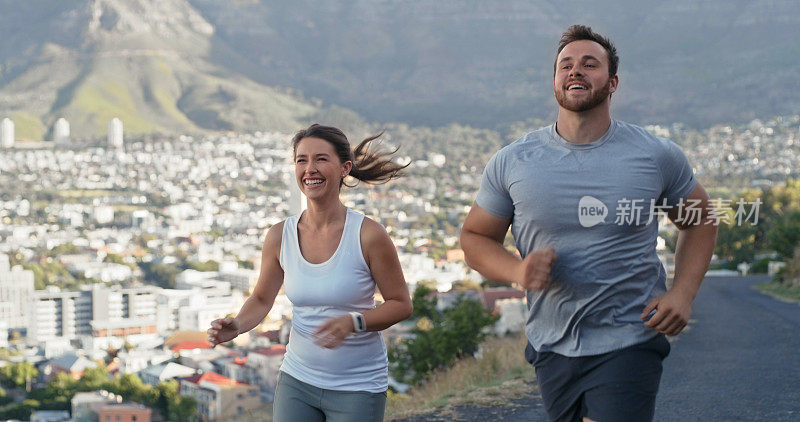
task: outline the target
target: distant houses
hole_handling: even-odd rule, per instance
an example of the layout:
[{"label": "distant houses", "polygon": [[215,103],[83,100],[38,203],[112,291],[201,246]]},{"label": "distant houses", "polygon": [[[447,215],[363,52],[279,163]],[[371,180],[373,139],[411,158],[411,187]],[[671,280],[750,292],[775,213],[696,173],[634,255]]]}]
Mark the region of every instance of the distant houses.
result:
[{"label": "distant houses", "polygon": [[137,403],[123,402],[122,397],[106,391],[101,390],[90,392],[80,392],[75,394],[71,401],[72,417],[71,421],[80,422],[149,422],[152,417],[152,409],[146,407]]},{"label": "distant houses", "polygon": [[60,373],[65,373],[77,380],[81,378],[87,368],[94,368],[98,366],[97,363],[82,356],[70,352],[51,359],[42,366],[41,372],[47,381],[48,380]]},{"label": "distant houses", "polygon": [[220,374],[212,372],[202,374],[180,380],[180,394],[190,396],[197,400],[198,417],[199,421],[207,421],[222,420],[241,415],[245,415],[263,405],[256,386],[244,383],[228,378]]}]

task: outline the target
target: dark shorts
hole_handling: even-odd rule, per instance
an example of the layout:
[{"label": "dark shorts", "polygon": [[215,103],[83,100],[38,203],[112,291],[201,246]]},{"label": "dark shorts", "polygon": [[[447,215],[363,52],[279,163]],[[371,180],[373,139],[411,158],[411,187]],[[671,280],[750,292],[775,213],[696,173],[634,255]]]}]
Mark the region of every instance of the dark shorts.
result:
[{"label": "dark shorts", "polygon": [[670,353],[670,346],[665,336],[660,334],[651,340],[619,350],[599,355],[582,357],[568,357],[550,352],[537,353],[529,343],[526,349],[525,356],[535,367],[544,405],[550,420],[562,422],[582,421],[583,416],[597,422],[614,421],[633,422],[652,421],[662,369],[662,361]]}]

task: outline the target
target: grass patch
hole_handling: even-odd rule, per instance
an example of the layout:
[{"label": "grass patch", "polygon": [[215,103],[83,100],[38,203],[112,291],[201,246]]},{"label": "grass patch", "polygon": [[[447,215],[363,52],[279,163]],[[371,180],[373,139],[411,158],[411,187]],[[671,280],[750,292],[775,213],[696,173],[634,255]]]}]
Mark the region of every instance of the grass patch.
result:
[{"label": "grass patch", "polygon": [[800,304],[800,287],[793,288],[777,281],[768,281],[770,282],[761,283],[752,287],[755,289],[771,296],[779,300],[786,302],[790,302]]},{"label": "grass patch", "polygon": [[15,130],[15,137],[17,140],[40,141],[44,140],[44,136],[46,129],[43,123],[38,117],[26,112],[16,112],[11,117],[14,122]]},{"label": "grass patch", "polygon": [[129,88],[119,82],[113,81],[105,81],[96,85],[89,83],[80,87],[73,101],[74,105],[85,120],[77,123],[90,125],[92,133],[105,133],[108,122],[116,116],[123,121],[125,131],[133,133],[146,133],[156,130],[156,125],[145,120],[140,116]]},{"label": "grass patch", "polygon": [[160,88],[156,88],[153,93],[158,105],[163,112],[174,120],[181,123],[183,125],[195,129],[194,123],[185,116],[177,107],[177,101],[167,90]]},{"label": "grass patch", "polygon": [[436,410],[447,413],[451,407],[464,405],[485,406],[498,406],[509,405],[509,399],[523,397],[533,392],[528,382],[535,380],[533,367],[524,359],[523,353],[526,343],[525,335],[521,333],[499,338],[490,338],[482,344],[482,358],[463,358],[448,368],[435,372],[419,386],[411,388],[407,394],[388,393],[386,417],[407,417]]},{"label": "grass patch", "polygon": [[107,196],[118,192],[107,190],[100,190],[75,189],[73,190],[64,190],[58,191],[59,196],[63,198],[94,198]]}]

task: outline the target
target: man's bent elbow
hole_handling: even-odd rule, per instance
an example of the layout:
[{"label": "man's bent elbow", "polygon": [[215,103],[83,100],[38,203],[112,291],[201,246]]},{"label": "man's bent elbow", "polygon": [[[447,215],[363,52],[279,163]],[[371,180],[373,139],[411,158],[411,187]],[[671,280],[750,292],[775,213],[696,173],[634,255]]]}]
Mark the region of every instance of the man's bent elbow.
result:
[{"label": "man's bent elbow", "polygon": [[460,236],[460,241],[461,249],[463,250],[465,262],[468,267],[475,269],[475,263],[473,259],[473,252],[471,246],[471,235],[473,234],[463,229]]}]

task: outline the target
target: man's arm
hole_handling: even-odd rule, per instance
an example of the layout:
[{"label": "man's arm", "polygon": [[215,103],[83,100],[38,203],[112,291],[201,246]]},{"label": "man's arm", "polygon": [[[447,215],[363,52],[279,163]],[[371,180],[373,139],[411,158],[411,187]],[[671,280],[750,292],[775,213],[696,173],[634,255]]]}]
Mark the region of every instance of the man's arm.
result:
[{"label": "man's arm", "polygon": [[700,221],[689,222],[683,221],[678,221],[678,209],[674,206],[668,213],[668,217],[680,230],[676,247],[675,262],[675,273],[672,288],[664,294],[653,299],[645,308],[642,314],[643,319],[655,308],[657,312],[645,325],[667,335],[678,335],[687,324],[691,313],[691,305],[698,291],[711,259],[716,241],[717,227],[709,217],[709,197],[702,185],[698,183],[688,198],[686,202],[699,201],[698,206],[702,211]]},{"label": "man's arm", "polygon": [[467,264],[485,277],[491,280],[510,284],[519,283],[522,288],[526,289],[543,290],[550,284],[550,271],[556,258],[553,249],[543,249],[528,254],[524,260],[503,247],[503,242],[512,220],[495,216],[484,210],[475,203],[468,214],[463,225],[460,238],[461,246],[464,251]]}]

